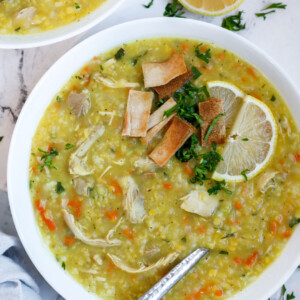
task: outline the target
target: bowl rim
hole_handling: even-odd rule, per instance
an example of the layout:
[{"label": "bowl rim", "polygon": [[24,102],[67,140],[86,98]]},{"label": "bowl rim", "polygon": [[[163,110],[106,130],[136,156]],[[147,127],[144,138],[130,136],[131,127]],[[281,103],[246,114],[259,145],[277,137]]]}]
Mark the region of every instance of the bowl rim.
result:
[{"label": "bowl rim", "polygon": [[[57,264],[52,253],[41,239],[41,235],[39,231],[34,217],[32,203],[29,196],[28,177],[28,171],[30,150],[25,148],[31,148],[31,141],[41,116],[54,96],[74,73],[96,54],[101,53],[124,43],[142,39],[161,37],[184,37],[213,43],[236,54],[260,70],[283,96],[294,117],[296,112],[299,111],[300,93],[295,84],[288,75],[270,56],[246,39],[236,34],[217,26],[196,20],[186,19],[171,19],[163,18],[149,18],[127,22],[111,27],[92,36],[75,46],[54,63],[50,69],[43,75],[30,94],[21,112],[13,133],[9,150],[7,174],[7,180],[9,201],[14,223],[24,248],[32,261],[41,274],[53,288],[65,298],[78,299],[100,299],[89,293]],[[300,226],[298,226],[278,258],[251,284],[229,299],[234,300],[264,300],[273,295],[290,276],[300,263],[300,235]],[[70,68],[64,73],[59,73],[61,78],[57,80],[57,71],[64,67]],[[28,153],[20,155],[19,150],[22,146]],[[50,94],[40,101],[41,92]],[[47,83],[48,90],[55,89],[54,92],[47,92],[44,88]],[[26,221],[22,218],[24,211],[28,214]],[[294,118],[299,127],[300,118]],[[26,132],[31,134],[29,139],[26,135]],[[29,200],[20,202],[19,198]],[[79,60],[74,63],[74,56]],[[104,39],[106,43],[98,43]],[[26,224],[31,227],[26,229]],[[32,114],[32,108],[36,115]],[[33,123],[29,127],[28,122]]]},{"label": "bowl rim", "polygon": [[66,25],[46,31],[29,34],[20,35],[16,34],[15,35],[11,34],[7,35],[0,34],[0,49],[23,49],[39,47],[48,45],[60,42],[71,38],[87,31],[99,23],[103,21],[117,10],[125,0],[104,0],[106,1],[93,11],[87,15],[78,20]]}]

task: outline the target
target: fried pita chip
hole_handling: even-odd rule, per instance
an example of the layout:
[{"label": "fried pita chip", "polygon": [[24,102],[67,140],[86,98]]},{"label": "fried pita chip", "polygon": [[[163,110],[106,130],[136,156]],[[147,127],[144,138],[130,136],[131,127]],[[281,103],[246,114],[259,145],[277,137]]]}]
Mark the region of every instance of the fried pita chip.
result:
[{"label": "fried pita chip", "polygon": [[171,95],[179,89],[191,78],[192,78],[193,74],[189,69],[187,72],[175,78],[165,85],[154,87],[153,88],[158,94],[161,99],[164,99],[171,96]]},{"label": "fried pita chip", "polygon": [[123,127],[122,136],[139,137],[145,137],[147,133],[147,128],[154,94],[151,92],[146,92],[140,91],[130,90],[127,102],[127,106],[125,115],[125,119]]},{"label": "fried pita chip", "polygon": [[142,66],[144,78],[144,84],[146,88],[151,87],[155,87],[165,85],[173,79],[187,72],[187,69],[184,60],[184,54],[174,54],[168,61],[162,62],[158,62],[142,63]]},{"label": "fried pita chip", "polygon": [[194,132],[195,131],[195,127],[185,121],[178,118],[176,115],[173,119],[171,124],[162,140],[149,155],[150,158],[161,167],[165,165],[169,160]]},{"label": "fried pita chip", "polygon": [[201,129],[201,140],[202,146],[210,146],[214,143],[219,144],[224,144],[226,137],[225,118],[224,116],[220,117],[220,118],[217,122],[208,136],[207,141],[204,140],[210,127],[212,123],[219,115],[224,113],[223,103],[222,99],[210,98],[207,101],[199,103],[199,113],[202,118],[203,122]]}]

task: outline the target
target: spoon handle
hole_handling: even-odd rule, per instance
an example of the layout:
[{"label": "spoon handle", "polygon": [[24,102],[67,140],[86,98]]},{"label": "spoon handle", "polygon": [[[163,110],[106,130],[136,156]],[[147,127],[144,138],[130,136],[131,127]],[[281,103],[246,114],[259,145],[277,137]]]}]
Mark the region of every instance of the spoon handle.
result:
[{"label": "spoon handle", "polygon": [[205,248],[198,248],[190,254],[178,264],[166,275],[161,279],[150,289],[137,300],[159,300],[179,281],[197,262],[208,254],[209,250]]}]

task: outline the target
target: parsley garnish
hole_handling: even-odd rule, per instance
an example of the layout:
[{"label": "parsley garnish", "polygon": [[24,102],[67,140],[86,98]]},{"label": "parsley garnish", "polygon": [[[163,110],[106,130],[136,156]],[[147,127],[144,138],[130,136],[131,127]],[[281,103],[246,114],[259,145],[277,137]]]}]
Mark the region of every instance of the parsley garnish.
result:
[{"label": "parsley garnish", "polygon": [[143,56],[147,55],[148,51],[145,51],[144,53],[140,55],[133,58],[132,58],[131,62],[132,66],[135,66],[140,58],[145,57]]},{"label": "parsley garnish", "polygon": [[291,294],[287,294],[286,299],[287,300],[291,300],[296,298],[293,292]]},{"label": "parsley garnish", "polygon": [[[266,20],[266,16],[269,14],[277,12],[274,10],[277,9],[285,9],[287,5],[283,4],[281,2],[279,3],[274,3],[270,5],[264,9],[262,9],[262,11],[269,10],[271,11],[260,13],[259,13],[254,14],[258,17],[263,17],[264,20]],[[270,10],[271,9],[273,10]]]},{"label": "parsley garnish", "polygon": [[143,5],[144,7],[148,9],[149,8],[153,5],[154,0],[151,0],[147,5]]},{"label": "parsley garnish", "polygon": [[212,122],[205,136],[204,141],[207,142],[209,136],[213,130],[215,126],[219,120],[222,116],[225,116],[225,113],[221,113],[223,114],[219,114]]},{"label": "parsley garnish", "polygon": [[295,218],[295,217],[291,219],[289,223],[289,226],[292,228],[298,224],[300,223],[300,218]]},{"label": "parsley garnish", "polygon": [[221,181],[215,181],[215,185],[209,189],[208,190],[209,195],[217,195],[218,191],[223,191],[229,195],[232,195],[232,191],[229,190],[224,187],[226,184],[225,180]]},{"label": "parsley garnish", "polygon": [[122,48],[120,48],[115,55],[116,60],[120,60],[125,54],[125,50]]},{"label": "parsley garnish", "polygon": [[65,270],[66,267],[65,262],[61,262],[63,263],[61,265],[64,270]]},{"label": "parsley garnish", "polygon": [[59,96],[57,96],[56,99],[57,102],[61,102],[62,98]]},{"label": "parsley garnish", "polygon": [[178,0],[172,0],[172,3],[168,3],[165,8],[164,14],[163,15],[167,17],[172,17],[185,18],[185,16],[183,16],[184,12],[183,10],[183,6],[180,4]]},{"label": "parsley garnish", "polygon": [[104,69],[102,65],[100,65],[100,70],[102,70],[103,72]]},{"label": "parsley garnish", "polygon": [[222,24],[221,26],[226,29],[233,31],[238,31],[242,30],[246,28],[246,24],[242,24],[242,11],[239,11],[237,15],[233,15],[223,19]]},{"label": "parsley garnish", "polygon": [[187,241],[186,237],[184,237],[180,240],[185,243]]},{"label": "parsley garnish", "polygon": [[243,138],[242,141],[249,141],[249,139],[247,138]]},{"label": "parsley garnish", "polygon": [[201,126],[203,122],[198,112],[198,103],[206,100],[206,98],[209,98],[209,94],[206,87],[207,86],[197,87],[188,81],[184,86],[174,93],[174,99],[176,100],[177,104],[170,109],[165,111],[164,115],[168,117],[173,113],[176,112],[180,118],[187,120],[195,126]]},{"label": "parsley garnish", "polygon": [[207,63],[209,63],[210,57],[211,59],[211,55],[210,53],[211,49],[208,49],[204,52],[206,53],[200,53],[199,47],[203,45],[202,42],[201,44],[197,45],[195,49],[195,56]]},{"label": "parsley garnish", "polygon": [[222,250],[218,253],[224,255],[229,255],[229,252],[227,251]]},{"label": "parsley garnish", "polygon": [[75,2],[75,9],[80,9],[80,5],[79,4]]},{"label": "parsley garnish", "polygon": [[56,188],[56,192],[59,194],[60,194],[65,191],[64,187],[62,186],[61,182],[57,182]]},{"label": "parsley garnish", "polygon": [[0,142],[3,140],[4,136],[0,136]]},{"label": "parsley garnish", "polygon": [[52,159],[53,157],[58,155],[58,152],[57,152],[55,147],[51,147],[50,149],[51,150],[47,152],[40,149],[40,148],[38,149],[40,153],[41,152],[45,154],[41,157],[42,162],[43,161],[45,162],[37,168],[41,169],[45,167],[45,166],[49,166],[51,168],[57,169],[56,168],[52,163]]},{"label": "parsley garnish", "polygon": [[20,31],[21,27],[17,27],[15,30],[16,32]]},{"label": "parsley garnish", "polygon": [[230,233],[225,236],[220,239],[224,239],[232,237],[236,234],[234,233]]},{"label": "parsley garnish", "polygon": [[178,160],[182,162],[187,162],[194,157],[195,158],[196,158],[197,160],[198,156],[195,151],[195,147],[198,143],[198,141],[195,135],[193,134],[190,139],[188,139],[186,143],[177,151],[175,155]]},{"label": "parsley garnish", "polygon": [[201,164],[196,165],[194,173],[194,177],[189,181],[194,184],[198,183],[203,186],[204,182],[205,181],[210,179],[207,177],[208,173],[213,172],[216,168],[217,164],[222,160],[223,160],[222,156],[217,152],[216,151],[216,146],[217,145],[213,144],[213,150],[203,154],[198,155],[202,158]]},{"label": "parsley garnish", "polygon": [[251,170],[246,169],[242,171],[241,174],[245,179],[247,182],[248,180],[248,176],[247,178],[246,172],[249,172]]},{"label": "parsley garnish", "polygon": [[197,79],[202,75],[200,71],[194,66],[191,68],[191,70],[193,74],[193,79],[196,80]]},{"label": "parsley garnish", "polygon": [[67,143],[65,146],[65,150],[68,150],[75,147],[74,145]]},{"label": "parsley garnish", "polygon": [[276,98],[273,94],[270,100],[273,102],[277,99]]}]

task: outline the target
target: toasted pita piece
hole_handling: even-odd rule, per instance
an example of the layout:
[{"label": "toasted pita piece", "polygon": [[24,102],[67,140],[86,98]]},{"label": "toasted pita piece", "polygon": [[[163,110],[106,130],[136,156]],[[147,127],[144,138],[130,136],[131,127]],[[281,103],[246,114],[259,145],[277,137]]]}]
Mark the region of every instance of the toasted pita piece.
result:
[{"label": "toasted pita piece", "polygon": [[146,88],[151,87],[155,87],[165,85],[173,79],[187,72],[187,69],[184,60],[184,54],[174,54],[168,61],[162,62],[158,62],[142,63],[142,66],[144,78],[144,84]]},{"label": "toasted pita piece", "polygon": [[140,91],[130,90],[127,102],[127,107],[125,115],[125,119],[123,127],[122,136],[138,137],[145,137],[147,133],[147,128],[154,94],[151,92],[146,92]]},{"label": "toasted pita piece", "polygon": [[155,111],[151,114],[148,123],[148,130],[150,129],[159,123],[164,119],[164,113],[173,107],[177,104],[176,101],[173,100],[173,98],[171,98],[167,101]]},{"label": "toasted pita piece", "polygon": [[195,131],[195,127],[183,120],[180,120],[177,115],[173,119],[171,124],[162,140],[149,155],[150,158],[161,167],[165,165],[169,160],[176,152]]},{"label": "toasted pita piece", "polygon": [[215,125],[212,130],[208,137],[207,142],[205,141],[205,137],[208,131],[210,126],[216,117],[217,118],[220,114],[224,113],[223,102],[222,100],[214,98],[209,98],[207,101],[199,103],[199,113],[202,117],[203,123],[201,127],[201,140],[202,146],[210,146],[214,143],[221,144],[225,143],[226,136],[225,119],[223,115]]},{"label": "toasted pita piece", "polygon": [[171,95],[179,89],[191,78],[192,78],[193,74],[189,69],[187,72],[175,78],[165,85],[154,87],[153,88],[158,94],[161,99],[164,99],[171,96]]},{"label": "toasted pita piece", "polygon": [[140,139],[143,144],[148,144],[153,137],[164,127],[171,121],[176,114],[177,113],[174,113],[168,117],[164,119],[159,123],[153,127],[148,131],[146,136],[141,138]]}]

